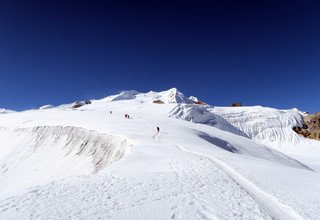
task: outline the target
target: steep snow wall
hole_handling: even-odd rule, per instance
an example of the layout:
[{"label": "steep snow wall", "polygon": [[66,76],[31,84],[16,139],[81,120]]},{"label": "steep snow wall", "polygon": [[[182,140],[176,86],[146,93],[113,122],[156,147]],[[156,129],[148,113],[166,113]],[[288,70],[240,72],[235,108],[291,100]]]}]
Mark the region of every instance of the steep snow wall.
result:
[{"label": "steep snow wall", "polygon": [[284,142],[297,143],[300,139],[299,135],[296,134],[292,129],[293,126],[302,126],[303,120],[301,116],[297,111],[291,110],[279,110],[265,107],[257,106],[252,107],[230,107],[212,108],[208,111],[219,115],[225,119],[231,124],[247,134],[250,138],[258,140],[264,140]]},{"label": "steep snow wall", "polygon": [[207,107],[201,106],[202,105],[198,105],[178,104],[169,114],[169,116],[181,119],[195,123],[205,124],[208,125],[213,126],[222,130],[228,131],[235,134],[241,135],[247,137],[247,135],[243,132],[234,126],[232,125],[226,120],[218,115],[208,111]]},{"label": "steep snow wall", "polygon": [[96,173],[110,164],[122,158],[125,154],[130,144],[125,138],[114,135],[98,133],[98,132],[76,127],[48,126],[41,126],[37,127],[10,129],[0,128],[0,188],[8,188],[21,185],[26,185],[31,186],[34,184],[39,184],[59,178],[63,178],[74,175],[83,175]]}]

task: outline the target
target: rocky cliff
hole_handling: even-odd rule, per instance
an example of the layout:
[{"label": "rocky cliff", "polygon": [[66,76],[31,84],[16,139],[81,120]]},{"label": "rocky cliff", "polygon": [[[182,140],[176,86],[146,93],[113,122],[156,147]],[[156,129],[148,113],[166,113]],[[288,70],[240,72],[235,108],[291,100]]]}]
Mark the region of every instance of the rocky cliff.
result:
[{"label": "rocky cliff", "polygon": [[293,127],[293,130],[299,134],[304,136],[304,137],[312,139],[320,140],[320,112],[318,112],[314,114],[309,114],[305,116],[303,116],[303,119],[305,123],[302,127],[297,127],[299,126]]}]

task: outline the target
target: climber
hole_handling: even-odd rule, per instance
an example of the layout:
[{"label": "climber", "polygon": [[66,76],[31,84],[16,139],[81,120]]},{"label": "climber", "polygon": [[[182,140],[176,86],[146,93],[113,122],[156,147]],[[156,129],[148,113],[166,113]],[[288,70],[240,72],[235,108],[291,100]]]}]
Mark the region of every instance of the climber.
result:
[{"label": "climber", "polygon": [[158,126],[157,128],[157,132],[159,133],[160,132],[160,128]]}]

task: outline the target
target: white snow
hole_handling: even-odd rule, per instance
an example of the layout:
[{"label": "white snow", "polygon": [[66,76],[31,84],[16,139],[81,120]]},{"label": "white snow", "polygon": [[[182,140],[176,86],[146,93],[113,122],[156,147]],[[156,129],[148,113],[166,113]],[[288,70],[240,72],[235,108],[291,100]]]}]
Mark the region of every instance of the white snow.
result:
[{"label": "white snow", "polygon": [[[5,181],[0,183],[0,188],[5,189],[7,192],[19,187],[33,186],[53,180],[67,177],[71,175],[83,175],[96,173],[108,165],[118,160],[123,157],[130,144],[123,137],[106,134],[101,134],[93,131],[75,127],[53,126],[36,126],[28,128],[18,128],[11,130],[1,130],[0,148],[1,152],[0,159],[2,163],[0,174]],[[11,137],[15,137],[13,143]]]},{"label": "white snow", "polygon": [[[229,107],[220,107],[210,108],[209,111],[219,115],[225,119],[231,124],[242,131],[256,142],[263,145],[269,146],[303,162],[313,164],[313,161],[320,160],[320,154],[319,141],[311,140],[306,139],[293,131],[291,127],[298,126],[302,126],[304,122],[301,115],[301,112],[296,109],[286,110],[281,110],[258,106],[252,107],[243,107],[239,108]],[[319,166],[314,163],[314,168],[319,170]]]},{"label": "white snow", "polygon": [[189,99],[193,101],[194,102],[195,102],[199,101],[197,97],[193,96],[190,96]]},{"label": "white snow", "polygon": [[199,123],[213,126],[218,128],[222,130],[224,130],[247,137],[246,134],[229,123],[226,120],[219,116],[215,114],[208,111],[207,107],[201,105],[179,104],[171,111],[169,115],[170,117],[181,118],[181,119],[195,123]]},{"label": "white snow", "polygon": [[[128,91],[99,100],[92,100],[92,104],[73,109],[68,104],[42,111],[34,110],[0,115],[0,219],[208,219],[319,219],[320,213],[320,146],[320,142],[307,140],[294,133],[290,127],[303,123],[298,110],[280,110],[258,106],[233,108],[227,107],[212,107],[192,104],[195,99],[189,98],[174,88],[167,91],[142,93]],[[153,100],[161,100],[166,104],[154,104]],[[130,119],[125,118],[124,114],[130,114]],[[160,133],[155,129],[160,126]]]},{"label": "white snow", "polygon": [[136,98],[135,97],[135,96],[138,92],[134,90],[130,90],[132,91],[126,91],[122,92],[118,95],[116,95],[113,97],[112,97],[110,101],[128,100]]},{"label": "white snow", "polygon": [[15,111],[2,108],[0,108],[0,114],[3,114],[15,112]]},{"label": "white snow", "polygon": [[47,105],[45,105],[38,108],[40,109],[49,109],[54,108],[54,106],[49,104]]},{"label": "white snow", "polygon": [[147,96],[152,97],[153,100],[160,100],[165,103],[168,104],[175,104],[180,103],[191,104],[194,102],[193,99],[188,98],[182,93],[175,88],[173,88],[166,91],[160,92],[151,92],[147,93]]}]

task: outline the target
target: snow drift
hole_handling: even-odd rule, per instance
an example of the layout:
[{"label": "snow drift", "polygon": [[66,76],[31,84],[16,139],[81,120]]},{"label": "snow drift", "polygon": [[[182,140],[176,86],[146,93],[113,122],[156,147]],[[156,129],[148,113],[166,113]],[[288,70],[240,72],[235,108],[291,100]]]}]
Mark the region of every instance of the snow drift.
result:
[{"label": "snow drift", "polygon": [[[97,173],[103,168],[123,157],[128,149],[129,143],[125,138],[114,135],[98,133],[98,132],[75,127],[49,126],[40,126],[29,128],[19,128],[12,130],[2,128],[0,134],[0,163],[0,186],[2,189],[7,188],[13,188],[20,184],[25,184],[29,185],[42,183],[49,180],[70,176]],[[19,172],[19,176],[15,175]]]}]

